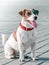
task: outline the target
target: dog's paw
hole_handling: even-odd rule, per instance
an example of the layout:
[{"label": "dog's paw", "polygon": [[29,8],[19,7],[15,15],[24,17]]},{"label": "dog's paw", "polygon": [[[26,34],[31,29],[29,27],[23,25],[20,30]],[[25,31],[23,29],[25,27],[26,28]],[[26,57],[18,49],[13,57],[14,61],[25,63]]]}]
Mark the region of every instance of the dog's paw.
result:
[{"label": "dog's paw", "polygon": [[20,62],[24,61],[22,60],[24,59],[19,59]]},{"label": "dog's paw", "polygon": [[14,59],[16,57],[14,56],[5,56],[5,58],[10,59]]},{"label": "dog's paw", "polygon": [[32,60],[34,61],[38,61],[40,59],[36,57],[35,59],[33,56]]},{"label": "dog's paw", "polygon": [[35,61],[35,58],[32,58],[33,61]]},{"label": "dog's paw", "polygon": [[20,63],[21,62],[25,61],[25,60],[21,58],[22,59],[19,58]]}]

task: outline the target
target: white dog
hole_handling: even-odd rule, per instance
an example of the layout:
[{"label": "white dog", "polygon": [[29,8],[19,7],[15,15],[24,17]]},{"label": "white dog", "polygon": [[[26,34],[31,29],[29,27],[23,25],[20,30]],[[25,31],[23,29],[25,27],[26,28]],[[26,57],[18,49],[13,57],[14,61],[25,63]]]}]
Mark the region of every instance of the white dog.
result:
[{"label": "white dog", "polygon": [[36,41],[36,37],[35,30],[34,30],[37,26],[36,19],[37,21],[37,16],[39,12],[39,11],[34,9],[30,10],[24,9],[24,10],[19,12],[19,13],[22,17],[22,20],[18,28],[15,32],[13,32],[9,38],[9,40],[6,36],[6,35],[3,34],[2,37],[2,42],[4,45],[4,50],[6,59],[7,58],[12,58],[16,55],[19,54],[19,59],[21,62],[24,58],[24,51],[30,47],[31,45],[31,57],[33,60],[34,62],[35,58],[35,49]]}]

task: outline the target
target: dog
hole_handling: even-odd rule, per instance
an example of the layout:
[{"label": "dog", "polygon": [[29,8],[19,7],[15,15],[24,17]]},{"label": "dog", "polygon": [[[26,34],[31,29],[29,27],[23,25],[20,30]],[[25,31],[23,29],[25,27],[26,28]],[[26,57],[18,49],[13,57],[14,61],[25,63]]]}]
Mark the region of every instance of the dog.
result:
[{"label": "dog", "polygon": [[6,38],[8,37],[4,34],[2,34],[2,44],[4,45],[4,49],[5,57],[8,58],[14,58],[15,55],[19,55],[19,60],[22,61],[23,61],[24,57],[24,53],[26,50],[27,49],[30,47],[31,47],[31,57],[33,60],[34,62],[36,58],[35,56],[35,52],[36,40],[37,36],[36,38],[35,30],[37,27],[37,22],[36,22],[38,14],[39,14],[39,11],[34,9],[30,10],[26,9],[23,10],[18,13],[22,16],[22,19],[19,26],[16,31],[11,34],[9,38]]}]

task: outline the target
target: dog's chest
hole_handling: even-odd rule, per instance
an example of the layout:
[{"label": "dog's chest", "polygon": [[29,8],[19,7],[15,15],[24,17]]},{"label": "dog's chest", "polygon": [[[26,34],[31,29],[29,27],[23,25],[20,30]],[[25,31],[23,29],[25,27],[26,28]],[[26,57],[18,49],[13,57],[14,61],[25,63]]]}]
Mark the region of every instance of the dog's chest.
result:
[{"label": "dog's chest", "polygon": [[18,34],[19,32],[19,38],[21,38],[22,43],[28,44],[32,43],[33,40],[34,42],[34,36],[35,38],[34,33],[34,31],[27,31],[19,30]]},{"label": "dog's chest", "polygon": [[36,36],[35,35],[35,31],[33,30],[29,31],[25,31],[23,30],[19,27],[17,31],[17,38],[18,42],[22,43],[24,48],[27,49],[31,44],[35,42]]},{"label": "dog's chest", "polygon": [[30,44],[33,44],[35,40],[34,34],[31,32],[27,33],[22,36],[22,42],[25,49],[26,47],[26,49],[30,46],[32,45]]}]

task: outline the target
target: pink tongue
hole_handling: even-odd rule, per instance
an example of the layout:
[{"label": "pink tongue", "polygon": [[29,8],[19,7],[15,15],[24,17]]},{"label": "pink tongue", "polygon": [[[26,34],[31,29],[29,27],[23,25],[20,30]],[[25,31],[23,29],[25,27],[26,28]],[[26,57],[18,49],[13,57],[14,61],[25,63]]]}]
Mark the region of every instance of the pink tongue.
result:
[{"label": "pink tongue", "polygon": [[34,20],[34,22],[32,22],[32,25],[36,28],[37,28],[37,24]]}]

